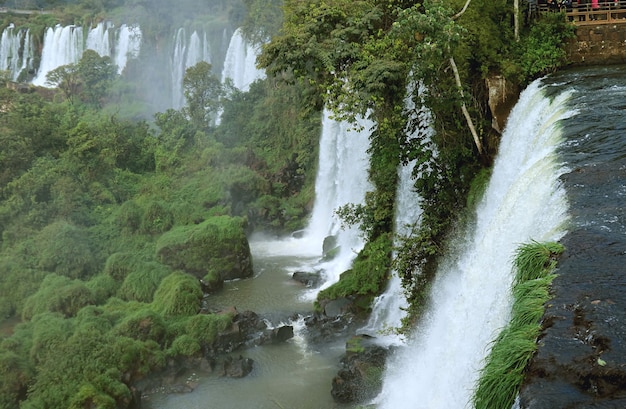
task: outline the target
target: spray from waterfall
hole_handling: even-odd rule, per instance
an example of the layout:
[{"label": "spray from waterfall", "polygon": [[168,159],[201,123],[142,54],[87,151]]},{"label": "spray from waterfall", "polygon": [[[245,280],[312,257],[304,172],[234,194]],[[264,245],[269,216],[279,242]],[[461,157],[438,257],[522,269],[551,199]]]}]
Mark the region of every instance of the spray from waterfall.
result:
[{"label": "spray from waterfall", "polygon": [[432,409],[467,408],[480,371],[489,350],[489,344],[508,321],[511,307],[512,260],[519,244],[535,240],[558,240],[564,233],[562,229],[567,218],[567,206],[564,190],[557,179],[563,170],[557,162],[555,150],[560,142],[559,121],[573,114],[566,108],[567,94],[551,99],[544,97],[539,80],[523,92],[518,103],[511,114],[501,142],[500,150],[485,194],[477,209],[475,226],[464,236],[457,255],[449,255],[443,262],[431,292],[431,306],[408,343],[389,361],[381,395],[377,399],[379,409],[425,408]]}]

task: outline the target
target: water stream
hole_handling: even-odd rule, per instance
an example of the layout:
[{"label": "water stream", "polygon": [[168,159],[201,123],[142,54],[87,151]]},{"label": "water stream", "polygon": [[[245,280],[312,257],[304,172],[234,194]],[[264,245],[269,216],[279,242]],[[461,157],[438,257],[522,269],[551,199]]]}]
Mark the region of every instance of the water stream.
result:
[{"label": "water stream", "polygon": [[539,82],[535,82],[524,92],[509,118],[491,180],[476,213],[476,223],[464,234],[459,237],[458,251],[447,256],[432,289],[430,309],[404,348],[400,349],[389,363],[383,390],[377,401],[380,409],[436,409],[467,408],[484,359],[489,352],[489,344],[508,321],[511,302],[509,289],[512,281],[512,259],[519,244],[534,240],[557,240],[563,235],[567,209],[564,190],[557,179],[562,171],[556,159],[555,151],[560,142],[559,120],[572,115],[565,104],[569,95],[563,94],[552,100],[545,98]]}]

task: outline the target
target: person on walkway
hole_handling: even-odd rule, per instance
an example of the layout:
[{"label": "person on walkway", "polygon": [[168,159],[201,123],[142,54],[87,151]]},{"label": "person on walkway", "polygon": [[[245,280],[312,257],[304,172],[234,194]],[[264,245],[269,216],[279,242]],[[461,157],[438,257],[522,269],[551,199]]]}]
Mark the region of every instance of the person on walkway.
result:
[{"label": "person on walkway", "polygon": [[594,14],[593,13],[594,11],[598,11],[600,8],[599,4],[599,0],[591,0],[591,5],[592,13],[590,15],[590,20],[597,20],[597,16]]}]

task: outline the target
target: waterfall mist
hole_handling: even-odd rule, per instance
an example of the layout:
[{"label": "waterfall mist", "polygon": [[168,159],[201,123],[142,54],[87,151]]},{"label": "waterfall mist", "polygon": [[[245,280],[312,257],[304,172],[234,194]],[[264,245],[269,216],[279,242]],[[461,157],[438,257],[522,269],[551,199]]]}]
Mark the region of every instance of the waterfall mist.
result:
[{"label": "waterfall mist", "polygon": [[403,408],[467,408],[480,370],[489,351],[489,344],[508,322],[511,303],[512,263],[515,251],[520,244],[530,241],[558,240],[562,236],[567,210],[564,190],[557,179],[563,170],[556,161],[555,151],[560,141],[559,120],[572,114],[564,106],[566,95],[550,100],[543,96],[539,80],[522,93],[520,100],[510,115],[488,187],[477,209],[475,223],[462,238],[456,254],[448,256],[443,262],[431,293],[431,307],[404,349],[400,349],[388,364],[382,392],[377,399],[380,408],[398,409]]}]

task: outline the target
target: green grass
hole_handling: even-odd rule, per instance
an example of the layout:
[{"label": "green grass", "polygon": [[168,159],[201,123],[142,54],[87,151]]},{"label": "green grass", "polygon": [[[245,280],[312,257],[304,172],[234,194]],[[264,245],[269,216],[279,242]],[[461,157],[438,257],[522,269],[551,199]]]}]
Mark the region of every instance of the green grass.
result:
[{"label": "green grass", "polygon": [[512,407],[524,377],[525,368],[537,349],[536,341],[541,329],[540,320],[544,312],[544,304],[550,299],[549,288],[552,281],[556,276],[553,272],[557,263],[556,257],[564,251],[563,246],[557,243],[541,243],[533,241],[518,248],[514,262],[516,273],[512,291],[513,295],[512,318],[494,342],[491,352],[483,369],[473,397],[473,404],[476,409],[495,409]]}]

